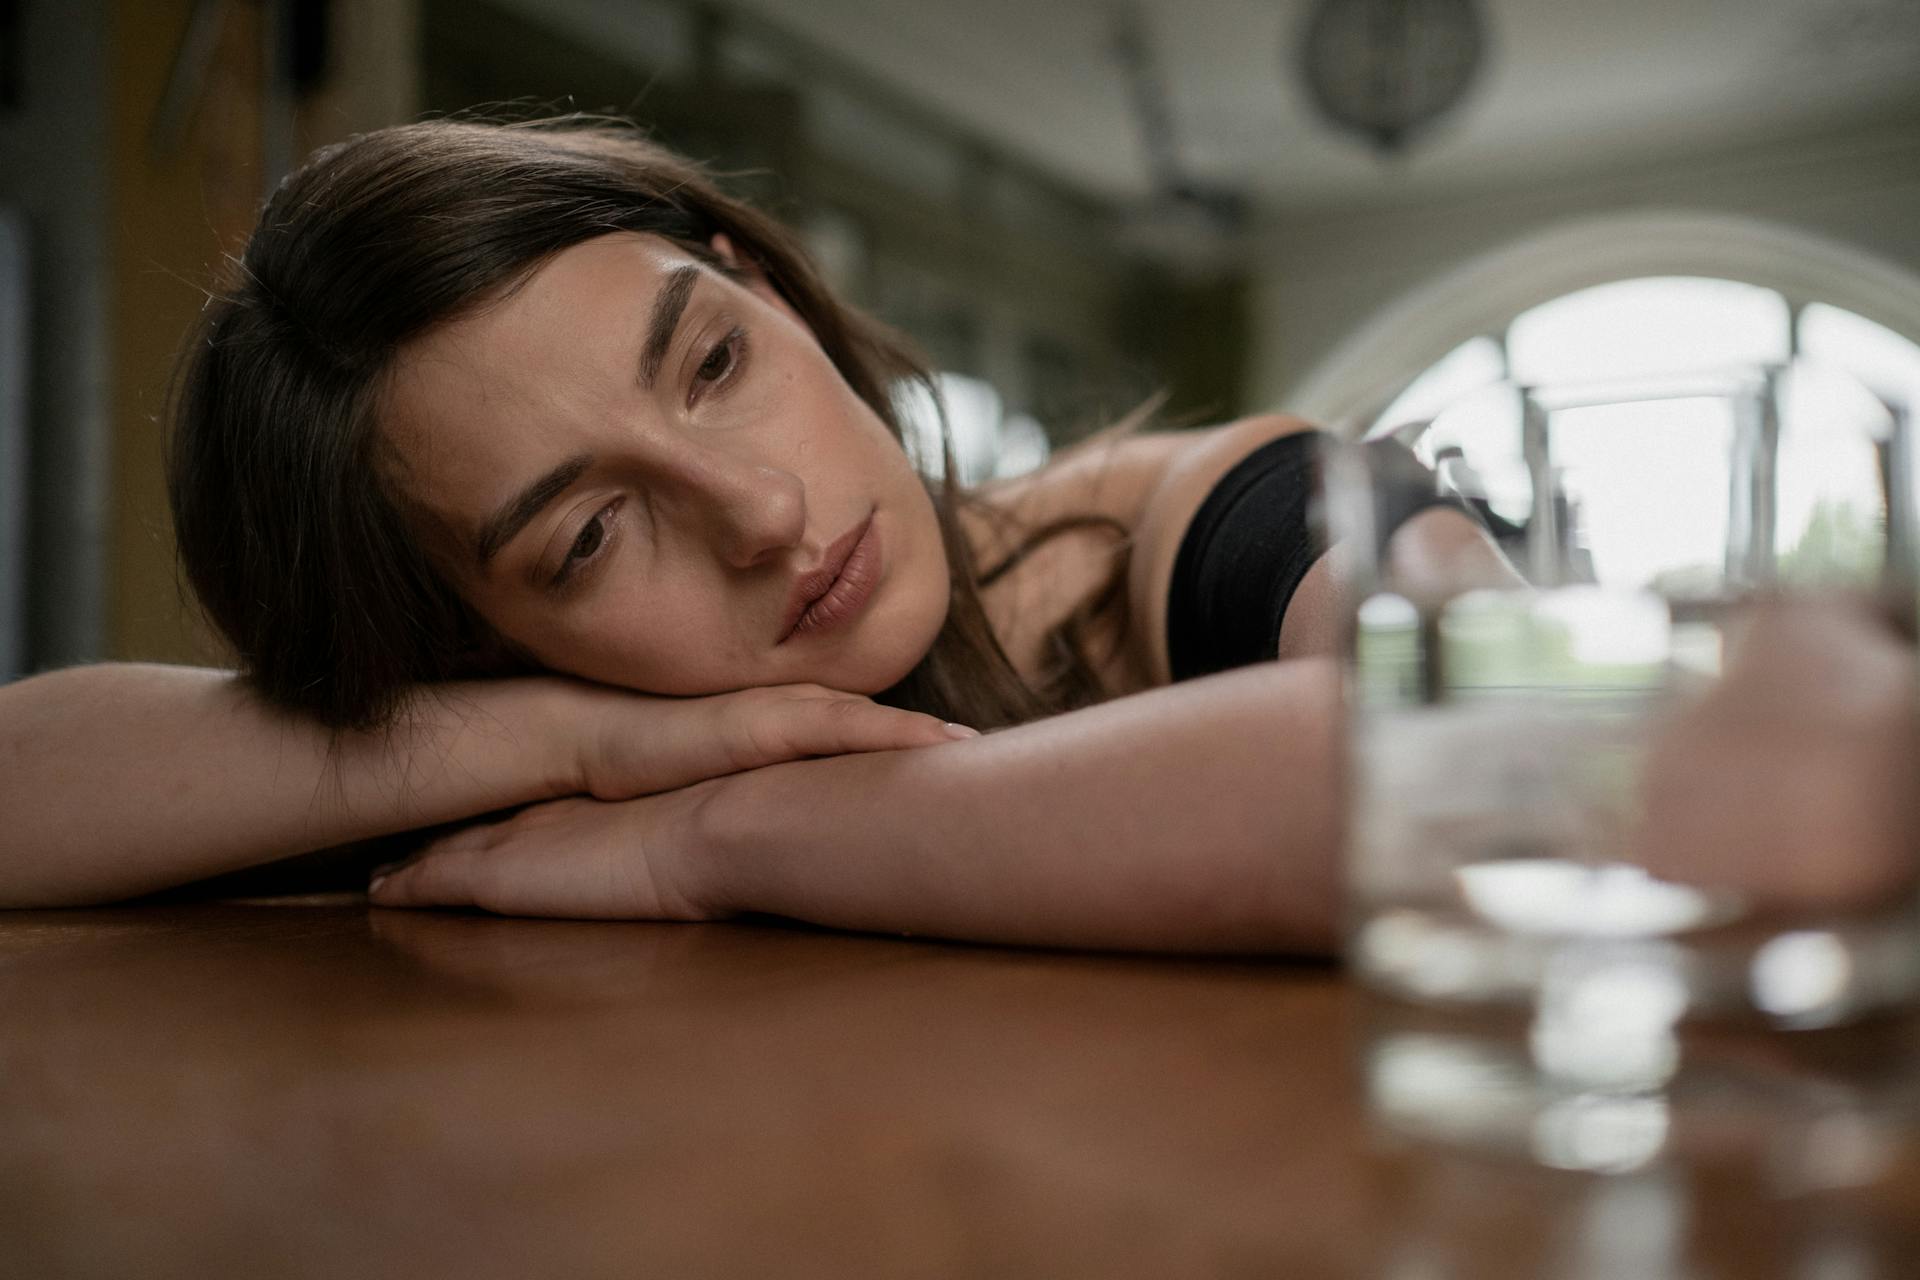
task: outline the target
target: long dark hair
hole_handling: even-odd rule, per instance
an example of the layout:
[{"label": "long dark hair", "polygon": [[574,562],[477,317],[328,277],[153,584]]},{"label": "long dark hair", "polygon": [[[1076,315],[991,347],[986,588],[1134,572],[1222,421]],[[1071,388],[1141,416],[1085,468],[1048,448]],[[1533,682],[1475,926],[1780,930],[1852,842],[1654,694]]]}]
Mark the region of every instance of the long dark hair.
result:
[{"label": "long dark hair", "polygon": [[[899,438],[892,386],[904,378],[928,382],[924,366],[899,336],[834,298],[792,234],[773,219],[724,194],[703,170],[653,143],[623,121],[570,117],[511,126],[443,120],[379,130],[317,152],[273,194],[228,283],[212,296],[182,363],[171,416],[169,490],[181,564],[195,595],[261,696],[338,729],[387,726],[413,685],[504,671],[496,638],[430,560],[410,523],[377,420],[383,384],[401,345],[511,287],[560,250],[611,231],[649,232],[716,266],[709,242],[723,233],[808,324],[839,373]],[[1023,721],[1097,698],[1079,616],[1056,641],[1056,669],[1036,687],[1019,677],[981,607],[977,570],[957,515],[966,500],[949,468],[932,490],[949,562],[952,607],[929,653],[884,699],[984,728]]]}]

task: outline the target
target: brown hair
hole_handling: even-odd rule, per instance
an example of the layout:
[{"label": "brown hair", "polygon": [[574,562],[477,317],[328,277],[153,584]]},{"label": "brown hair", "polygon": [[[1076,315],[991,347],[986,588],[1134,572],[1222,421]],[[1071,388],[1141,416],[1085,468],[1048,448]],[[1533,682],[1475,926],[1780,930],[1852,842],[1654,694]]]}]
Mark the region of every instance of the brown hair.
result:
[{"label": "brown hair", "polygon": [[[490,630],[436,569],[409,525],[403,495],[393,489],[377,422],[380,388],[401,345],[522,280],[555,252],[605,233],[625,231],[657,234],[716,267],[709,243],[723,233],[804,319],[841,375],[899,438],[892,384],[928,375],[902,338],[832,297],[789,230],[720,190],[705,172],[618,121],[569,117],[514,126],[440,120],[380,130],[316,152],[270,199],[228,285],[213,296],[184,358],[172,412],[168,484],[182,569],[203,607],[262,696],[337,728],[387,725],[410,685],[502,670]],[[1033,688],[1017,674],[988,624],[958,510],[965,500],[949,466],[933,493],[948,557],[952,596],[948,619],[927,654],[885,700],[984,728],[1023,721],[1100,697],[1085,647],[1086,620],[1070,619],[1057,637],[1055,670]],[[1119,567],[1097,600],[1109,606],[1123,576]]]}]

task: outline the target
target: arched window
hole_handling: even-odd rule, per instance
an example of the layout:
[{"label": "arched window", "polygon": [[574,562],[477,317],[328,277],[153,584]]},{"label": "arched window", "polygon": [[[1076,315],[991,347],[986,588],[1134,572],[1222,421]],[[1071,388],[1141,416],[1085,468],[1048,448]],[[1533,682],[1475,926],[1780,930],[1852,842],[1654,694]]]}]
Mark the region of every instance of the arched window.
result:
[{"label": "arched window", "polygon": [[[1541,574],[1686,591],[1722,580],[1757,582],[1808,576],[1868,581],[1880,571],[1886,541],[1888,453],[1895,416],[1920,407],[1920,345],[1852,311],[1823,302],[1793,304],[1778,290],[1729,279],[1652,275],[1583,288],[1525,309],[1497,331],[1473,335],[1418,375],[1364,429],[1401,438],[1494,516],[1510,523],[1515,554],[1530,555]],[[1540,562],[1542,542],[1522,537],[1537,485],[1550,476],[1557,495],[1552,564]]]}]

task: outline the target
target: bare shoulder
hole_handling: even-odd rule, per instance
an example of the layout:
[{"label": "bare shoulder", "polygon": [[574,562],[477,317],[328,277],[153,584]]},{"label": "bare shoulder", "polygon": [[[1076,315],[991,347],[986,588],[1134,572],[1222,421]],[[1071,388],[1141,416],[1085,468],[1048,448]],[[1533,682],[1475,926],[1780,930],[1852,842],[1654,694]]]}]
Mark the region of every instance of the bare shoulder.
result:
[{"label": "bare shoulder", "polygon": [[1289,415],[1273,414],[1245,418],[1223,426],[1179,434],[1183,447],[1167,458],[1150,490],[1145,494],[1134,529],[1133,552],[1129,570],[1130,632],[1138,657],[1154,685],[1171,681],[1164,622],[1173,569],[1181,541],[1196,511],[1224,474],[1258,447],[1278,437],[1316,428],[1312,423]]},{"label": "bare shoulder", "polygon": [[[1036,680],[1053,659],[1051,632],[1112,579],[1116,555],[1127,551],[1148,500],[1168,466],[1185,447],[1191,433],[1119,433],[1092,438],[1064,452],[1039,472],[982,487],[958,512],[982,572],[996,574],[980,595],[990,623],[1017,669]],[[1100,668],[1102,683],[1118,693],[1144,686],[1136,646],[1126,634],[1131,625],[1131,610],[1098,624],[1113,627],[1114,645],[1101,647],[1111,655]],[[1033,534],[1071,521],[1036,543]]]},{"label": "bare shoulder", "polygon": [[1136,528],[1147,501],[1165,472],[1199,432],[1151,432],[1093,438],[1071,447],[1037,472],[991,483],[974,491],[977,503],[963,509],[963,520],[982,566],[991,566],[1020,545],[1026,532],[1067,517],[1089,515],[1109,519],[1130,532]]},{"label": "bare shoulder", "polygon": [[[1283,415],[1262,415],[1211,428],[1096,437],[1063,453],[1043,470],[977,490],[980,510],[962,509],[962,520],[982,569],[994,567],[1021,546],[1027,533],[1063,518],[1091,515],[1104,518],[1129,536],[1125,669],[1135,674],[1123,682],[1133,687],[1168,683],[1164,615],[1173,562],[1191,516],[1221,476],[1249,453],[1271,439],[1313,427],[1309,422]],[[1054,538],[983,594],[989,616],[1017,663],[1039,659],[1041,637],[1105,574],[1116,540],[1109,532],[1091,529]]]}]

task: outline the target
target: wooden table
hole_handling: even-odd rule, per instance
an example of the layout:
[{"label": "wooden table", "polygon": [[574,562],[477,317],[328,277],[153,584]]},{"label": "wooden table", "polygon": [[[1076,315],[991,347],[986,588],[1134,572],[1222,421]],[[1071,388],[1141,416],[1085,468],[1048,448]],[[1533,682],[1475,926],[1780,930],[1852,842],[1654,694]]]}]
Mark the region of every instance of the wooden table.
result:
[{"label": "wooden table", "polygon": [[[1328,967],[999,950],[756,926],[594,924],[378,911],[346,898],[0,915],[0,1275],[11,1277],[797,1277],[884,1276],[1187,1277],[1801,1277],[1823,1280],[1920,1275],[1920,1145],[1911,1122],[1917,1035],[1908,1021],[1761,1048],[1705,1089],[1706,1106],[1635,1171],[1606,1175],[1541,1168],[1540,1121],[1492,1107],[1471,1080],[1424,1140],[1378,1114],[1382,1044],[1436,1043]],[[1485,1141],[1457,1121],[1492,1114]]]}]

